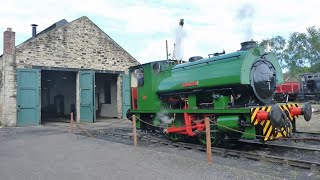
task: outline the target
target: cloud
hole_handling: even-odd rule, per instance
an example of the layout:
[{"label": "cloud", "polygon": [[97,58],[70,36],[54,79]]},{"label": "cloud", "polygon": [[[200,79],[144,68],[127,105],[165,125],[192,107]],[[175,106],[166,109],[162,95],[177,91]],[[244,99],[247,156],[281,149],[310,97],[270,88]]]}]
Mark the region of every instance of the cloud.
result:
[{"label": "cloud", "polygon": [[[241,41],[248,40],[249,36],[245,36],[249,29],[251,38],[258,41],[262,39],[278,35],[288,37],[290,33],[297,31],[302,32],[308,27],[314,25],[320,27],[320,22],[318,19],[320,16],[319,6],[317,1],[311,0],[307,3],[299,0],[284,0],[280,1],[272,0],[268,1],[240,0],[221,1],[215,0],[180,0],[164,1],[156,0],[152,1],[144,0],[137,1],[125,0],[92,0],[88,1],[68,0],[63,1],[49,0],[44,1],[40,0],[26,0],[22,1],[14,0],[2,2],[2,7],[0,13],[0,31],[3,32],[8,27],[12,27],[16,34],[17,44],[21,43],[31,36],[31,29],[30,24],[34,23],[38,24],[38,31],[41,31],[55,22],[64,19],[71,21],[82,16],[87,16],[103,30],[139,61],[143,63],[161,59],[165,59],[165,40],[169,40],[169,52],[171,53],[173,49],[174,30],[178,23],[180,18],[185,18],[185,29],[188,35],[185,44],[185,57],[200,55],[206,57],[209,53],[222,51],[224,49],[228,52],[239,50]],[[252,8],[254,13],[251,13],[250,19],[250,23],[244,23],[236,18],[242,8],[246,9],[248,7]],[[3,43],[0,43],[0,55],[2,52],[2,47]],[[0,39],[4,39],[1,32]]]}]

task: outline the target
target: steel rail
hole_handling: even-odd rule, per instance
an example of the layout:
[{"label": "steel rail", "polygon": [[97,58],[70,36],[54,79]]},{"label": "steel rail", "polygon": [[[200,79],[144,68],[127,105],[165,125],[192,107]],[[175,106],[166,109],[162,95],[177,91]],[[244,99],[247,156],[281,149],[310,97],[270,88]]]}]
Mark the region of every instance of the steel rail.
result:
[{"label": "steel rail", "polygon": [[[319,171],[320,169],[320,162],[316,162],[304,160],[290,158],[278,156],[270,155],[264,155],[254,152],[249,152],[236,150],[217,147],[212,146],[212,152],[218,154],[219,154],[224,157],[230,156],[242,158],[246,158],[252,160],[267,162],[284,164],[282,165],[287,166],[289,166],[307,169],[309,169],[313,171]],[[179,148],[192,149],[193,149],[204,152],[206,151],[206,147],[203,145],[181,142],[173,142],[168,140],[157,138],[144,137],[138,136],[138,140],[163,145],[168,145]],[[107,132],[102,132],[104,133],[98,132],[101,136],[103,134],[117,137],[121,137],[129,139],[133,139],[133,135],[121,133]]]},{"label": "steel rail", "polygon": [[316,153],[320,153],[320,149],[310,147],[306,147],[290,145],[278,144],[265,142],[265,143],[258,142],[245,140],[239,140],[239,142],[248,144],[252,144],[271,147],[276,147],[288,149],[295,149],[303,151],[311,151]]}]

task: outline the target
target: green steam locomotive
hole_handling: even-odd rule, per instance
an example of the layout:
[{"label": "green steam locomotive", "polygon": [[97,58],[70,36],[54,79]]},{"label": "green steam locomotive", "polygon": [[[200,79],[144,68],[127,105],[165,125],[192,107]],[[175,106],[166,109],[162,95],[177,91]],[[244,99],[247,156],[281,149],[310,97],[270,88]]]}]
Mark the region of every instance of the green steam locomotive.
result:
[{"label": "green steam locomotive", "polygon": [[257,46],[255,41],[241,42],[241,50],[229,54],[219,53],[212,54],[209,58],[203,58],[198,56],[190,58],[188,62],[180,63],[174,60],[155,61],[130,68],[131,106],[126,115],[129,119],[133,114],[138,118],[137,127],[146,130],[156,130],[162,127],[167,136],[174,142],[186,137],[197,137],[201,143],[205,143],[204,131],[205,127],[204,118],[209,117],[210,121],[212,143],[216,144],[225,139],[258,139],[265,141],[290,137],[295,130],[296,116],[303,115],[308,122],[311,118],[311,105],[307,102],[302,108],[297,104],[274,104],[273,99],[277,84],[283,83],[282,72],[278,61],[272,52],[268,52],[262,47]]}]

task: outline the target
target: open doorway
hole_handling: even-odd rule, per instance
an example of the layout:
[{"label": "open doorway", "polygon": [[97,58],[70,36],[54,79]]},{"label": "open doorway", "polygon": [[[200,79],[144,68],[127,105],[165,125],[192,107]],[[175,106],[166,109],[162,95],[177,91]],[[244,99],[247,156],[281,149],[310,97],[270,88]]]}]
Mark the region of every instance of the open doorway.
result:
[{"label": "open doorway", "polygon": [[118,112],[117,105],[118,107],[117,98],[117,74],[97,73],[95,75],[95,86],[96,84],[95,93],[96,113],[97,121],[101,121],[106,120],[111,118],[115,118],[118,116]]},{"label": "open doorway", "polygon": [[75,113],[76,105],[76,72],[64,71],[41,70],[41,122],[42,124],[50,122],[70,122],[70,117],[71,111]]}]

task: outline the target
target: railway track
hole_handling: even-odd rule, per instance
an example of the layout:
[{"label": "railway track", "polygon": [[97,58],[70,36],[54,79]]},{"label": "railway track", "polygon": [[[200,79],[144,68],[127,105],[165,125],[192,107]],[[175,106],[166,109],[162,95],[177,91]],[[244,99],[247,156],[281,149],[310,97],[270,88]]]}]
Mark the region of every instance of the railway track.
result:
[{"label": "railway track", "polygon": [[307,136],[311,136],[317,138],[320,142],[320,131],[318,132],[295,132],[295,134],[306,135]]},{"label": "railway track", "polygon": [[299,146],[289,145],[274,143],[270,142],[272,143],[266,142],[268,143],[263,143],[254,141],[246,140],[239,140],[239,142],[248,144],[253,145],[259,145],[257,146],[272,148],[272,149],[279,148],[291,150],[305,152],[310,152],[316,154],[314,155],[319,155],[320,153],[320,148],[308,147]]},{"label": "railway track", "polygon": [[[320,171],[320,162],[285,157],[273,155],[268,155],[255,152],[239,150],[217,147],[212,147],[212,152],[221,155],[222,157],[226,157],[230,156],[233,157],[244,158],[257,161],[269,162],[273,163],[282,164],[285,166],[289,166],[306,169],[309,169],[313,171]],[[141,141],[154,144],[165,145],[179,148],[188,149],[192,149],[204,152],[206,151],[206,146],[191,143],[181,142],[173,142],[163,138],[155,137],[152,135],[153,137],[142,136],[138,136],[138,142]],[[117,132],[105,131],[95,131],[97,130],[92,131],[95,137],[99,138],[99,136],[110,136],[124,138],[129,139],[133,139],[133,135],[131,135],[131,131],[128,129],[116,129]],[[280,145],[270,144],[275,148],[287,148],[291,150],[296,149],[299,151],[306,151],[316,153],[314,154],[320,153],[320,149],[301,147],[292,146],[284,145]],[[260,143],[255,143],[258,144]]]},{"label": "railway track", "polygon": [[[319,153],[320,155],[320,149],[315,148],[311,148],[299,146],[288,145],[280,144],[276,144],[271,141],[271,142],[262,143],[258,141],[244,140],[239,140],[239,142],[242,142],[247,144],[251,144],[264,146],[275,147],[279,147],[285,149],[294,149],[302,151],[307,151],[314,152],[315,154]],[[294,132],[298,134],[302,134],[306,137],[300,137],[288,138],[280,140],[278,141],[285,141],[283,142],[290,141],[296,141],[294,142],[303,141],[320,142],[320,133]],[[112,129],[119,132],[124,132],[131,133],[132,131],[133,130],[128,128],[126,129],[116,128],[118,129]],[[160,134],[158,133],[152,133],[158,135]]]}]

